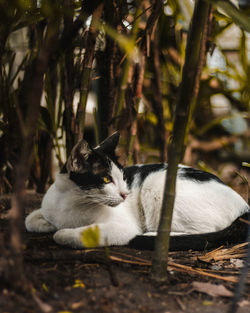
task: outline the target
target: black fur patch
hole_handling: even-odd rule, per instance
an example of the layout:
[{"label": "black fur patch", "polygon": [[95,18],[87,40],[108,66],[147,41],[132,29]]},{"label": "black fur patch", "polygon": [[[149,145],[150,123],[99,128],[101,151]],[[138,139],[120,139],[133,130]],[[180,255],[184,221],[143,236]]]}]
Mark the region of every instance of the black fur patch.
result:
[{"label": "black fur patch", "polygon": [[[139,175],[139,184],[142,184],[146,177],[150,174],[154,172],[161,171],[167,169],[168,165],[163,163],[159,163],[161,164],[153,164],[137,165],[126,167],[123,169],[124,173],[124,177],[130,189],[132,185],[135,177]],[[195,180],[200,182],[204,182],[212,180],[216,181],[216,182],[224,184],[218,177],[210,173],[196,169],[188,167],[179,167],[178,172],[178,177],[182,178],[186,178],[191,180]]]},{"label": "black fur patch", "polygon": [[139,184],[142,184],[143,182],[149,174],[167,169],[167,164],[159,163],[161,164],[152,164],[138,165],[126,167],[123,169],[124,173],[124,178],[127,183],[130,189],[136,176],[138,177],[139,174]]},{"label": "black fur patch", "polygon": [[206,182],[212,180],[216,181],[216,182],[224,184],[218,177],[210,173],[196,169],[188,167],[184,167],[179,169],[178,174],[179,177],[187,178],[193,180],[195,180],[201,182]]},{"label": "black fur patch", "polygon": [[83,190],[94,189],[92,188],[102,189],[104,186],[104,182],[101,176],[99,175],[95,175],[91,172],[82,173],[70,172],[69,177],[71,180]]},{"label": "black fur patch", "polygon": [[93,152],[89,154],[88,159],[84,161],[83,168],[81,172],[77,172],[71,171],[69,174],[69,178],[73,181],[82,189],[103,188],[104,184],[103,177],[110,175],[111,167],[111,160],[103,154],[99,152],[95,151],[91,151]]},{"label": "black fur patch", "polygon": [[134,178],[138,171],[138,166],[134,165],[136,166],[132,166],[126,167],[123,169],[123,177],[125,181],[126,181],[129,188],[131,188],[131,186],[134,180]]},{"label": "black fur patch", "polygon": [[85,163],[86,169],[96,175],[100,175],[104,176],[108,173],[110,173],[111,167],[111,160],[105,155],[99,152],[97,152],[93,151],[89,156],[86,162]]}]

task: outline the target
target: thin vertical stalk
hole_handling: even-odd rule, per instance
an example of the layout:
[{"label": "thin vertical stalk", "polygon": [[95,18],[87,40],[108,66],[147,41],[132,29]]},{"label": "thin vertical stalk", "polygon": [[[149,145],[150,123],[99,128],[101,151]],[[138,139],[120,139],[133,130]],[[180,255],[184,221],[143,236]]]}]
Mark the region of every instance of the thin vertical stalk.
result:
[{"label": "thin vertical stalk", "polygon": [[[133,53],[129,54],[128,53],[123,70],[120,87],[118,97],[117,103],[115,107],[115,110],[114,115],[117,116],[119,115],[122,109],[124,104],[127,87],[128,80],[129,76],[129,73],[133,59],[132,60]],[[139,26],[140,18],[142,11],[142,7],[138,0],[137,3],[137,8],[134,17],[134,21],[133,26],[131,32],[131,38],[135,45],[135,43],[137,34]]]},{"label": "thin vertical stalk", "polygon": [[137,80],[135,88],[135,96],[136,102],[135,107],[136,111],[136,115],[133,121],[132,120],[131,130],[131,134],[128,140],[128,164],[132,164],[133,162],[133,155],[134,147],[137,131],[137,120],[136,118],[138,113],[140,101],[141,101],[142,95],[143,82],[145,69],[145,56],[141,54],[141,60],[139,70],[138,80]]},{"label": "thin vertical stalk", "polygon": [[[133,164],[133,153],[136,140],[137,128],[137,119],[136,119],[138,112],[139,106],[142,96],[143,81],[144,77],[145,68],[146,56],[149,52],[146,48],[146,37],[148,38],[154,33],[157,26],[159,16],[162,11],[163,4],[161,1],[155,0],[153,3],[150,15],[146,13],[147,17],[147,22],[145,31],[140,46],[140,56],[141,62],[139,72],[139,76],[135,88],[135,92],[136,94],[135,99],[135,104],[136,114],[131,124],[131,134],[128,139],[128,164]],[[164,142],[162,150],[165,151],[166,149],[165,144]],[[159,69],[160,63],[156,64],[157,69]],[[162,112],[162,121],[164,127],[163,112]],[[157,97],[159,101],[162,102],[162,98]],[[161,158],[163,159],[167,156],[166,155]],[[160,83],[158,80],[159,84],[158,85],[159,87]],[[165,133],[164,130],[163,138]],[[160,75],[156,77],[159,78]],[[158,92],[161,94],[161,91]],[[158,72],[157,74],[159,74],[159,70]],[[146,6],[147,9],[147,3]]]},{"label": "thin vertical stalk", "polygon": [[149,56],[149,51],[147,51],[147,44],[150,37],[154,31],[155,27],[156,27],[156,23],[162,11],[163,5],[163,1],[155,0],[153,1],[152,2],[152,6],[151,13],[148,18],[145,31],[141,41],[141,49],[144,53],[145,55]]},{"label": "thin vertical stalk", "polygon": [[161,216],[158,232],[158,235],[156,239],[155,251],[153,259],[152,274],[152,278],[157,281],[162,281],[167,279],[167,267],[169,244],[169,240],[175,196],[175,192],[176,178],[178,165],[183,157],[185,137],[188,131],[188,122],[190,118],[191,110],[191,105],[197,98],[198,89],[196,85],[200,78],[200,73],[201,63],[205,60],[200,56],[202,50],[204,54],[204,49],[202,48],[207,37],[206,30],[210,8],[209,4],[203,0],[197,0],[195,6],[193,16],[187,41],[185,61],[177,104],[172,141],[168,152],[169,160],[169,164],[165,182]]},{"label": "thin vertical stalk", "polygon": [[69,156],[72,149],[74,145],[74,123],[73,102],[73,98],[74,92],[73,90],[74,86],[72,85],[73,77],[72,72],[74,56],[73,48],[69,50],[68,50],[63,57],[62,65],[61,70],[61,83],[63,86],[63,96],[65,109],[64,118],[64,125],[66,141],[66,153],[67,157]]},{"label": "thin vertical stalk", "polygon": [[[64,102],[65,107],[64,116],[64,124],[66,144],[66,156],[68,157],[74,145],[74,124],[75,120],[74,119],[73,102],[75,86],[74,85],[74,56],[75,58],[74,49],[75,49],[74,45],[69,45],[63,56],[62,61],[61,72],[61,86],[63,91],[62,95]],[[69,33],[73,27],[74,11],[72,0],[64,0],[64,4],[67,11],[64,15],[63,20],[64,18],[64,33]]]},{"label": "thin vertical stalk", "polygon": [[99,21],[101,17],[104,3],[102,1],[95,10],[92,16],[92,21],[88,33],[86,47],[83,64],[83,69],[82,73],[81,82],[80,98],[77,110],[76,123],[76,128],[77,140],[79,140],[83,137],[85,121],[85,116],[87,101],[89,90],[90,81],[92,70],[92,65],[93,63],[95,46],[97,34],[97,29],[96,25]]},{"label": "thin vertical stalk", "polygon": [[98,119],[97,110],[95,107],[93,111],[94,123],[94,128],[95,140],[95,144],[99,143],[100,142],[101,142],[99,135],[98,126]]},{"label": "thin vertical stalk", "polygon": [[114,116],[118,116],[122,110],[125,99],[125,95],[127,88],[127,83],[129,75],[129,71],[131,64],[131,59],[128,57],[125,62],[125,64],[123,70],[120,87],[118,96],[118,100],[116,105],[115,107],[115,111]]},{"label": "thin vertical stalk", "polygon": [[152,53],[153,60],[154,80],[153,80],[155,87],[155,96],[153,101],[152,102],[153,109],[157,117],[158,122],[157,125],[159,133],[158,136],[159,136],[160,152],[160,161],[165,162],[167,158],[166,129],[164,121],[164,111],[163,102],[162,89],[161,74],[161,70],[159,52],[159,40],[157,32],[157,28],[155,28],[154,34],[154,38],[152,41],[153,50]]}]

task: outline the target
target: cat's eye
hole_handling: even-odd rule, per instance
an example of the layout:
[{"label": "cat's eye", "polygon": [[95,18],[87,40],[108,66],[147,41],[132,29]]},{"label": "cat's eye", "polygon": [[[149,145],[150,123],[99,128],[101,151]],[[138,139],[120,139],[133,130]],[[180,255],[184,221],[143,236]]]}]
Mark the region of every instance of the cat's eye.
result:
[{"label": "cat's eye", "polygon": [[110,176],[107,176],[103,177],[103,180],[105,184],[111,183],[112,182],[112,178]]}]

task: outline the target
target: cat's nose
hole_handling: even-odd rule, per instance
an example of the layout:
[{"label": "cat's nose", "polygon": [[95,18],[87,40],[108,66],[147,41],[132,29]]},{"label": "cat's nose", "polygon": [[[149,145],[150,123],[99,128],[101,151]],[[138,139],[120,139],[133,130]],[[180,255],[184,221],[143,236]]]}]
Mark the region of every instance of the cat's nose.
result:
[{"label": "cat's nose", "polygon": [[128,195],[128,193],[122,192],[120,192],[120,196],[125,200]]}]

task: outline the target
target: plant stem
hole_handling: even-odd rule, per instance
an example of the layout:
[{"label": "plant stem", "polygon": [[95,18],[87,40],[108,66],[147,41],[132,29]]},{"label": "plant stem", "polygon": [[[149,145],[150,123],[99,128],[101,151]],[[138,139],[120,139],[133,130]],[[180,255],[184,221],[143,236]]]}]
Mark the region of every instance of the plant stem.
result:
[{"label": "plant stem", "polygon": [[[115,110],[114,115],[117,116],[119,115],[123,107],[125,99],[125,96],[127,88],[127,84],[129,75],[129,71],[131,66],[133,53],[132,53],[127,56],[123,70],[121,81],[118,98],[117,103],[116,107],[115,105]],[[140,18],[142,11],[142,9],[141,5],[138,0],[137,3],[137,8],[134,17],[134,21],[133,26],[131,32],[131,38],[133,41],[135,43],[138,30],[139,26]]]},{"label": "plant stem", "polygon": [[163,199],[161,217],[156,240],[155,250],[152,267],[152,278],[157,281],[163,281],[167,279],[167,266],[170,234],[172,219],[175,196],[175,190],[177,170],[179,164],[183,156],[185,139],[188,131],[188,122],[190,119],[190,114],[192,113],[191,104],[195,102],[198,93],[197,82],[200,77],[200,72],[201,64],[204,60],[200,54],[203,45],[203,40],[208,38],[203,29],[208,30],[205,26],[207,23],[210,9],[210,5],[203,0],[197,0],[195,6],[192,21],[190,26],[186,49],[185,63],[184,65],[178,100],[177,103],[172,142],[171,142],[168,153],[169,159],[169,163],[165,182]]},{"label": "plant stem", "polygon": [[155,94],[154,98],[152,102],[152,106],[158,122],[157,123],[158,132],[160,149],[160,161],[162,162],[166,162],[167,156],[167,135],[164,118],[164,114],[163,99],[162,92],[161,69],[159,51],[159,40],[157,31],[157,27],[154,32],[154,40],[152,40],[152,52],[153,64],[154,78],[153,82],[155,89]]},{"label": "plant stem", "polygon": [[[138,78],[136,79],[135,80],[133,88],[132,87],[133,92],[133,96],[134,100],[132,102],[136,103],[135,104],[135,113],[131,122],[130,133],[128,137],[128,162],[126,162],[130,165],[133,164],[133,156],[135,148],[136,137],[137,131],[137,119],[139,108],[140,102],[142,98],[142,91],[144,78],[145,66],[145,57],[142,53],[140,56],[140,62],[137,66],[138,72]],[[135,69],[136,71],[136,67],[135,65]]]},{"label": "plant stem", "polygon": [[89,90],[90,81],[92,70],[92,65],[94,57],[95,46],[97,34],[97,29],[96,24],[100,19],[102,14],[103,8],[104,3],[102,1],[95,10],[93,14],[91,24],[88,33],[86,47],[83,64],[83,68],[81,80],[80,100],[78,106],[77,110],[76,123],[76,128],[77,140],[79,140],[83,137],[85,121],[85,116],[87,101]]}]

